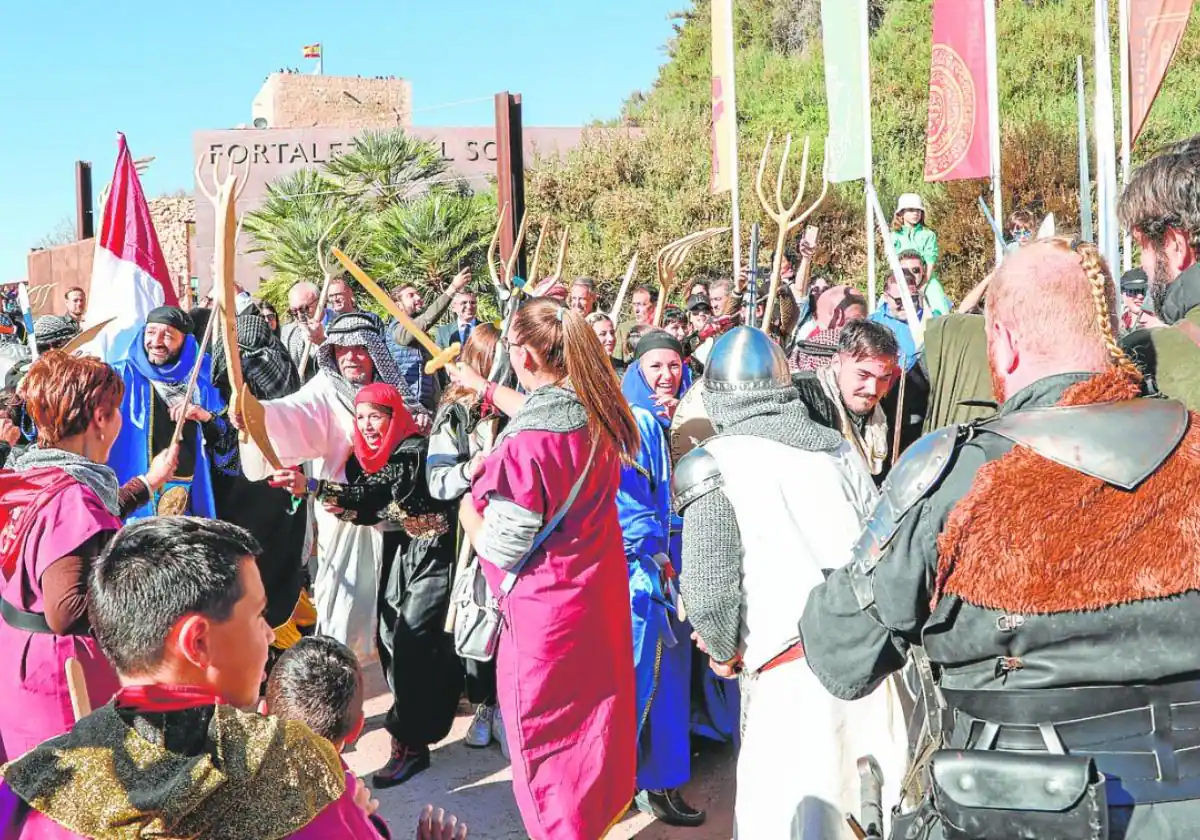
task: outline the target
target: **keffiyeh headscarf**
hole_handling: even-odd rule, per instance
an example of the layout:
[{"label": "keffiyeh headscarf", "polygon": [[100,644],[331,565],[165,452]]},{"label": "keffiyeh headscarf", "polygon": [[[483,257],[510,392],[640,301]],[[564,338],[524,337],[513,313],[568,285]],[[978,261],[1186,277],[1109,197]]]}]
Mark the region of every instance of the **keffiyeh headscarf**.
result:
[{"label": "keffiyeh headscarf", "polygon": [[79,326],[75,320],[66,316],[52,315],[45,315],[36,319],[34,326],[34,332],[36,343],[41,347],[57,348],[64,345],[79,334]]},{"label": "keffiyeh headscarf", "polygon": [[335,354],[335,347],[361,346],[366,348],[373,362],[375,370],[375,381],[393,385],[402,395],[406,404],[413,405],[411,395],[402,380],[399,370],[384,341],[377,318],[361,312],[351,312],[339,316],[332,321],[326,330],[326,340],[318,349],[318,366],[330,379],[346,407],[352,411],[360,387],[349,382],[341,373],[338,367]]},{"label": "keffiyeh headscarf", "polygon": [[[301,386],[300,378],[285,348],[257,309],[251,308],[236,317],[236,329],[244,379],[255,397],[268,400],[281,398],[296,392]],[[227,375],[225,353],[219,336],[214,336],[212,353],[214,382]]]}]

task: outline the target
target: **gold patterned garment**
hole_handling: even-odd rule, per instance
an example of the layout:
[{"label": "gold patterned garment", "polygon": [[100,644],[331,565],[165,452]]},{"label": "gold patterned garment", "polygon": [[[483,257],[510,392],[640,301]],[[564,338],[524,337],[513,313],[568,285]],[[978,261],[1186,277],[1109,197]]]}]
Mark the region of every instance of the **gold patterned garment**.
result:
[{"label": "gold patterned garment", "polygon": [[[47,742],[0,770],[5,782],[30,806],[72,832],[100,840],[142,840],[146,838],[203,838],[207,840],[275,840],[299,831],[345,793],[345,775],[334,747],[302,724],[243,712],[227,705],[133,717],[110,703],[76,724],[71,732]],[[183,739],[196,741],[198,749],[175,753],[161,744]],[[202,725],[208,717],[206,737]]]}]

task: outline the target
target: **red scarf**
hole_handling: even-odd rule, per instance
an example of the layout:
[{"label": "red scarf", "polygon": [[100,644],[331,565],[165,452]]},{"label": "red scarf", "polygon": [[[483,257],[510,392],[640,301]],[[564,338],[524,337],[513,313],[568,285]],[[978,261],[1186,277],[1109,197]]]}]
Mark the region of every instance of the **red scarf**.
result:
[{"label": "red scarf", "polygon": [[418,429],[399,392],[393,385],[377,382],[361,388],[355,398],[355,405],[370,403],[388,408],[392,411],[391,422],[378,448],[372,449],[367,443],[360,430],[356,420],[354,435],[354,453],[364,471],[369,474],[377,473],[384,467],[400,442],[419,433]]},{"label": "red scarf", "polygon": [[207,689],[195,686],[151,684],[121,687],[116,696],[116,704],[118,708],[126,709],[141,713],[160,713],[181,711],[189,709],[222,704],[224,699]]}]

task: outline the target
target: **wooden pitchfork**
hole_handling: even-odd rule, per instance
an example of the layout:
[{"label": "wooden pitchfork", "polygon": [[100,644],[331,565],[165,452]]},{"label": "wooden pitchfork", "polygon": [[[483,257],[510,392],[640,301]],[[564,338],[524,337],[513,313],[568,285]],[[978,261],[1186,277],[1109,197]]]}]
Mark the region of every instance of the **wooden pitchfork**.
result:
[{"label": "wooden pitchfork", "polygon": [[659,287],[659,295],[653,322],[653,326],[661,326],[666,299],[678,283],[678,271],[694,247],[729,232],[730,227],[715,227],[690,234],[667,245],[659,251],[656,260],[657,280]]},{"label": "wooden pitchfork", "polygon": [[[535,248],[532,262],[529,267],[527,282],[527,287],[534,288],[539,280],[538,271],[544,244],[549,238],[550,220],[547,216],[543,221]],[[563,232],[560,241],[558,258],[554,276],[561,281],[566,258],[569,238],[569,226]]]},{"label": "wooden pitchfork", "polygon": [[[499,220],[487,252],[487,265],[490,278],[501,304],[515,292],[513,284],[518,256],[526,235],[527,223],[527,214],[522,218],[510,257],[506,263],[499,260],[497,254],[501,234],[508,207],[506,202],[500,213]],[[535,253],[535,268],[539,254]]]},{"label": "wooden pitchfork", "polygon": [[778,171],[775,188],[775,206],[769,202],[763,188],[763,177],[773,140],[773,133],[769,133],[756,175],[755,189],[764,211],[778,226],[768,298],[762,322],[764,330],[770,325],[779,285],[785,244],[791,231],[803,224],[819,207],[827,195],[829,185],[827,166],[827,153],[823,169],[823,184],[821,192],[814,203],[801,213],[800,206],[806,188],[809,157],[809,138],[805,138],[803,150],[801,179],[794,199],[790,205],[785,205],[782,193],[792,139],[791,134],[787,135],[783,154]]},{"label": "wooden pitchfork", "polygon": [[[336,275],[333,264],[326,258],[325,244],[328,237],[340,219],[335,218],[319,239],[317,245],[317,259],[323,275],[323,282],[317,302],[316,318],[323,319],[329,289],[332,280]],[[313,343],[305,338],[305,343],[299,366],[300,375],[303,382],[304,373],[313,348]]]}]

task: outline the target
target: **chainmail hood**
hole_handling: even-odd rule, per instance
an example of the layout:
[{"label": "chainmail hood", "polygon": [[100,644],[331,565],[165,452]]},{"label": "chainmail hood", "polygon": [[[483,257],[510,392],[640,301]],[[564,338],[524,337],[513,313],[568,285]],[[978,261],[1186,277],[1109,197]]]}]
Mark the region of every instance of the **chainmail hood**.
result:
[{"label": "chainmail hood", "polygon": [[776,388],[762,388],[746,391],[703,391],[702,398],[705,409],[718,435],[751,435],[767,438],[800,449],[810,451],[834,451],[844,442],[841,435],[835,431],[819,425],[810,418],[795,388],[790,385]]}]

